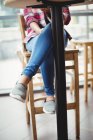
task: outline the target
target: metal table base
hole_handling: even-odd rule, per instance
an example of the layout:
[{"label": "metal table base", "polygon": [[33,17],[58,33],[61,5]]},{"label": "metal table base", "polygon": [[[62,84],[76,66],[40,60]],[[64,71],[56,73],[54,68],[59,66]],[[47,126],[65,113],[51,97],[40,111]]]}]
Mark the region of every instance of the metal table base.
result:
[{"label": "metal table base", "polygon": [[66,98],[66,85],[65,70],[65,66],[64,49],[64,44],[63,25],[63,24],[62,7],[60,7],[52,6],[51,10],[52,14],[52,29],[53,33],[54,47],[55,63],[55,68],[56,72],[55,70],[56,80],[55,79],[56,83],[56,107],[57,123],[57,140],[68,140],[67,122],[67,115]]}]

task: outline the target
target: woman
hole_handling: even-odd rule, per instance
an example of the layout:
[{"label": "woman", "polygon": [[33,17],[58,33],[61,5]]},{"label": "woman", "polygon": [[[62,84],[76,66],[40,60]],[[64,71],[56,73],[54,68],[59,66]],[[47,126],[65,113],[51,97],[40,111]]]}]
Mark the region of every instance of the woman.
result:
[{"label": "woman", "polygon": [[[30,54],[32,54],[27,64],[22,73],[20,78],[13,89],[10,94],[10,96],[21,101],[24,101],[26,97],[26,95],[27,85],[32,78],[36,73],[39,67],[40,67],[41,72],[44,83],[44,88],[46,95],[46,99],[43,106],[43,111],[46,113],[54,113],[55,111],[54,89],[54,60],[53,47],[53,43],[51,27],[51,20],[50,13],[49,9],[39,9],[27,8],[25,9],[24,10],[24,17],[27,27],[27,35],[24,41],[25,41],[27,50],[33,52]],[[64,24],[67,25],[70,21],[70,15],[68,7],[64,7],[63,10]],[[64,31],[64,37],[65,47],[67,43],[67,34],[65,30]]]}]

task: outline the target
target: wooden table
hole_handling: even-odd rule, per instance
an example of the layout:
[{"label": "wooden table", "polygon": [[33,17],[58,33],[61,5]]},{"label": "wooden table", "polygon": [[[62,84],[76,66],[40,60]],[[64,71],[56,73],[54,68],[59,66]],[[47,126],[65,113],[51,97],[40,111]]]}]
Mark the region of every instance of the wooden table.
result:
[{"label": "wooden table", "polygon": [[15,8],[25,8],[25,7],[34,5],[35,6],[39,6],[37,5],[42,6],[43,4],[55,6],[57,7],[58,5],[61,6],[74,4],[74,6],[78,6],[77,5],[77,3],[79,3],[78,5],[82,5],[83,4],[84,5],[90,3],[92,3],[93,1],[93,0],[85,2],[85,0],[78,0],[79,1],[77,2],[77,0],[8,0],[4,0],[4,4],[7,6]]},{"label": "wooden table", "polygon": [[[88,81],[92,81],[92,89],[93,87],[93,40],[89,40],[85,39],[83,40],[75,40],[71,41],[73,46],[74,47],[79,46],[84,47],[84,87],[85,101],[86,103],[88,100]],[[90,58],[91,66],[91,71],[89,74],[88,69],[88,52],[89,48],[88,50],[89,46],[91,50]]]},{"label": "wooden table", "polygon": [[[39,5],[40,8],[43,5],[41,4],[47,5],[51,7],[52,19],[52,26],[54,42],[54,51],[55,57],[56,77],[56,103],[57,125],[57,140],[68,140],[67,122],[67,116],[66,99],[66,86],[65,71],[65,67],[64,50],[64,41],[63,28],[60,27],[63,27],[62,7],[65,5],[67,5],[75,3],[84,2],[84,0],[50,0],[38,0],[38,2],[35,0],[6,0],[6,5],[11,7],[22,8],[26,7],[27,6],[32,6],[37,7]],[[10,3],[8,2],[7,4],[7,1],[10,1]]]}]

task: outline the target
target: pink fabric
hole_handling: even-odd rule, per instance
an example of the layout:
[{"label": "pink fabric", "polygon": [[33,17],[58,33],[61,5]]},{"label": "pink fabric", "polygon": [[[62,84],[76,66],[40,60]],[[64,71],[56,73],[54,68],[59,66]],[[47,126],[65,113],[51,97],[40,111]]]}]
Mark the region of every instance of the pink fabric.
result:
[{"label": "pink fabric", "polygon": [[70,12],[68,7],[64,7],[63,10],[63,15],[64,21],[64,25],[68,25],[71,19],[71,17]]},{"label": "pink fabric", "polygon": [[[43,27],[47,26],[46,25],[45,17],[44,16],[44,11],[43,13],[42,9],[37,8],[33,9],[35,8],[25,8],[24,11],[24,18],[26,23],[27,29],[27,35],[24,41],[26,44],[28,40],[29,42],[29,39],[36,36],[37,34],[31,29],[30,24],[31,22],[35,22],[42,26]],[[64,7],[62,12],[63,14],[64,24],[67,25],[68,25],[71,19],[69,9],[68,7]]]}]

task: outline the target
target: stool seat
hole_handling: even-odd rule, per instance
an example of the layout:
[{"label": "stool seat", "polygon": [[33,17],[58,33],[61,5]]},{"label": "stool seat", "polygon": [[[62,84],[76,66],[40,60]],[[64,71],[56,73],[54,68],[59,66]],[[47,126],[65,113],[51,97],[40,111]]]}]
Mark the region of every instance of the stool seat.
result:
[{"label": "stool seat", "polygon": [[82,39],[76,40],[75,41],[74,39],[70,41],[74,44],[73,45],[77,46],[75,45],[80,45],[85,46],[83,45],[87,46],[85,45],[89,46],[93,45],[93,40],[86,39],[80,40]]}]

